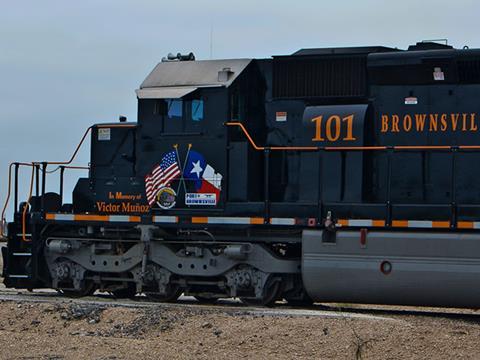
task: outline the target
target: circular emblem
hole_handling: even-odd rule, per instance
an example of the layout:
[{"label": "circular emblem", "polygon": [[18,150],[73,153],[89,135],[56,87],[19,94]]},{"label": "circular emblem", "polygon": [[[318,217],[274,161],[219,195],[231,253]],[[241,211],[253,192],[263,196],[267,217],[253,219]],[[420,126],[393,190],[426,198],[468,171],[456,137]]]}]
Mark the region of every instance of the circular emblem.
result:
[{"label": "circular emblem", "polygon": [[170,209],[175,206],[176,202],[176,193],[172,188],[168,187],[162,187],[158,192],[156,196],[157,202],[160,208],[165,209]]}]

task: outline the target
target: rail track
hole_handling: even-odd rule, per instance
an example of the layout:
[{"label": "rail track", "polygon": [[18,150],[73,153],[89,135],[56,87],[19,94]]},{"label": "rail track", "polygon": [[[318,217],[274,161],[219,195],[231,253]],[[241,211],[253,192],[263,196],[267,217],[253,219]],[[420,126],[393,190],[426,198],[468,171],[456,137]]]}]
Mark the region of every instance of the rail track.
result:
[{"label": "rail track", "polygon": [[33,291],[8,289],[0,285],[0,302],[31,303],[74,303],[95,305],[107,307],[116,307],[135,308],[158,307],[172,310],[176,308],[180,309],[205,310],[233,315],[243,315],[278,317],[313,317],[359,319],[378,321],[399,322],[407,322],[409,317],[423,317],[452,319],[480,323],[480,312],[476,309],[438,308],[351,304],[327,304],[317,303],[305,308],[292,307],[280,301],[273,308],[246,306],[238,299],[220,299],[216,304],[200,304],[194,297],[182,296],[174,303],[164,303],[152,301],[144,296],[137,296],[133,299],[119,299],[110,294],[98,292],[91,296],[80,298],[69,298],[53,290],[37,290]]}]

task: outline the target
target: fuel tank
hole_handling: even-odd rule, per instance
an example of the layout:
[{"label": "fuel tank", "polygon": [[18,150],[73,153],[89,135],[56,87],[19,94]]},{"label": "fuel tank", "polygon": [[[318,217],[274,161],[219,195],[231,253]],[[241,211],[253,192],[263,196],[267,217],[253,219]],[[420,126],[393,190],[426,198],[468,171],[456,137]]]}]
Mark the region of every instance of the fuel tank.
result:
[{"label": "fuel tank", "polygon": [[401,232],[368,231],[365,229],[356,231],[341,230],[334,232],[315,230],[304,230],[302,238],[302,270],[305,289],[312,299],[321,302],[342,302],[359,303],[478,308],[480,304],[480,234],[469,233]]}]

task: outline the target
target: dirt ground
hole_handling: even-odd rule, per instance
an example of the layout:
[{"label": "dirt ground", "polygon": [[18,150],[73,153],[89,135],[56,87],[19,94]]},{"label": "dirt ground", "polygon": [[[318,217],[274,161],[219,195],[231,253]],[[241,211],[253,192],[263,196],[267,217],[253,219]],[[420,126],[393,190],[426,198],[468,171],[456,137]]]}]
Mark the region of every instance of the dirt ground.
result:
[{"label": "dirt ground", "polygon": [[281,317],[244,315],[241,309],[235,312],[198,307],[166,307],[127,308],[75,303],[50,304],[46,303],[17,303],[6,301],[0,303],[0,359],[221,359],[395,359],[479,359],[480,318],[476,315],[436,314],[404,315],[381,313],[387,320],[312,317]]}]

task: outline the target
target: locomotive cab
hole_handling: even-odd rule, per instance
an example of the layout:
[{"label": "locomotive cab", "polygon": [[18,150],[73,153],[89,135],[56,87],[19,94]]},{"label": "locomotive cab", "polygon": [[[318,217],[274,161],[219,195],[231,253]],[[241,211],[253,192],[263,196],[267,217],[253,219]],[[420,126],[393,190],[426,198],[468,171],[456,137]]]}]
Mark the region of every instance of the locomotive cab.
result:
[{"label": "locomotive cab", "polygon": [[[225,151],[228,147],[227,132],[224,124],[232,119],[258,127],[261,123],[263,90],[256,63],[249,59],[235,59],[233,60],[183,61],[160,62],[137,90],[138,104],[138,130],[136,153],[138,174],[147,180],[147,200],[155,212],[161,213],[167,211],[205,211],[211,213],[221,213],[225,208],[226,200],[238,197],[246,197],[248,190],[247,152],[246,146],[242,149],[236,144],[232,144],[232,149]],[[230,178],[243,182],[244,186],[229,186]],[[254,94],[246,97],[247,89]]]}]

